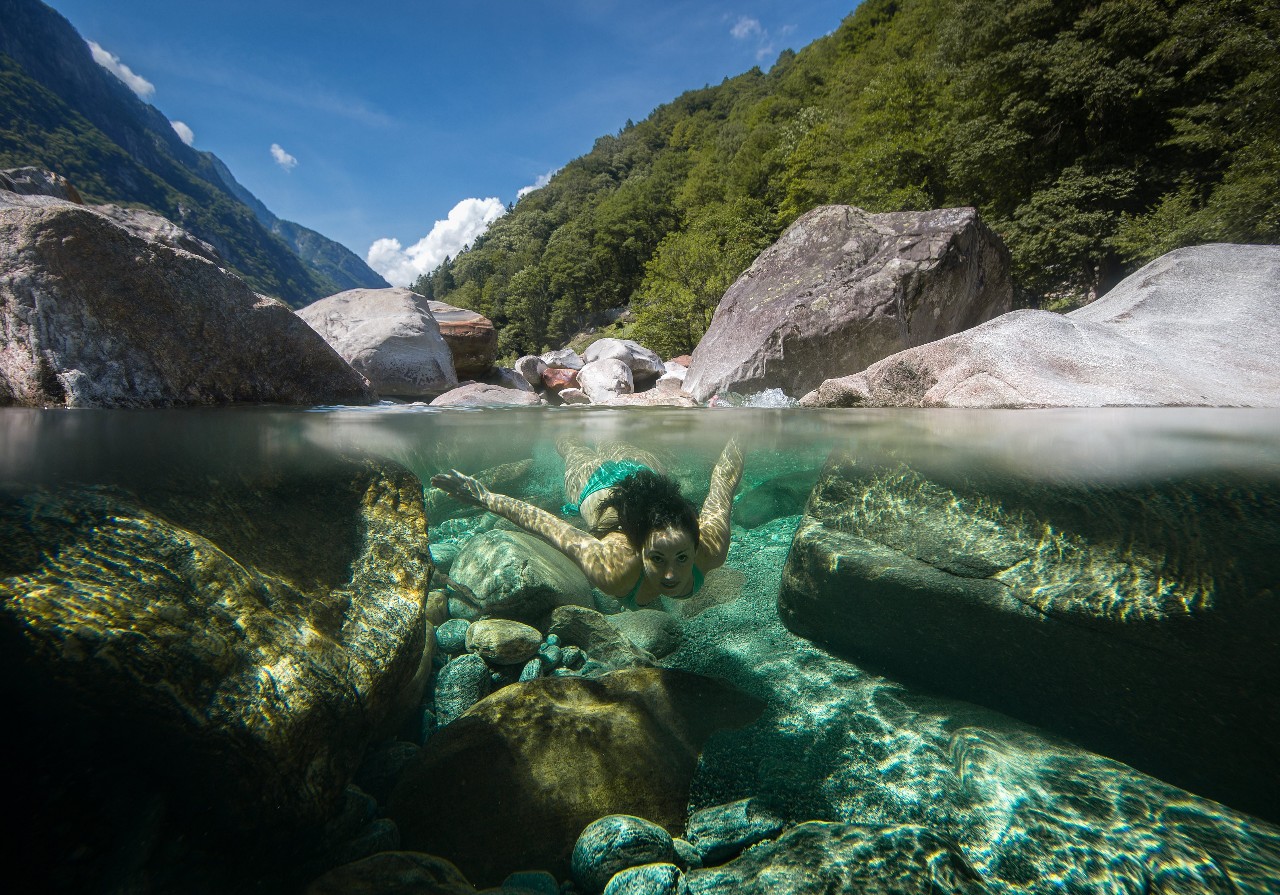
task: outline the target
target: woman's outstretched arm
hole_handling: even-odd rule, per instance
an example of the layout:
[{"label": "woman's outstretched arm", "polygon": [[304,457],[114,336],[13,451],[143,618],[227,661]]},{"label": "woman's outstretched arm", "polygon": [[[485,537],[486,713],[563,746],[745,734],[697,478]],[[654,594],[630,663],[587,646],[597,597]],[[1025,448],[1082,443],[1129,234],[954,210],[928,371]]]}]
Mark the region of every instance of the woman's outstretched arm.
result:
[{"label": "woman's outstretched arm", "polygon": [[741,478],[743,469],[743,457],[735,439],[730,439],[719,458],[711,474],[709,491],[701,510],[699,518],[698,566],[705,572],[723,565],[727,557],[731,535],[730,522],[733,498]]},{"label": "woman's outstretched arm", "polygon": [[617,543],[603,541],[530,504],[490,490],[470,476],[454,471],[432,476],[431,484],[461,501],[473,504],[503,517],[528,532],[544,538],[578,565],[593,585],[608,594],[626,593],[639,570],[639,558],[635,551]]}]

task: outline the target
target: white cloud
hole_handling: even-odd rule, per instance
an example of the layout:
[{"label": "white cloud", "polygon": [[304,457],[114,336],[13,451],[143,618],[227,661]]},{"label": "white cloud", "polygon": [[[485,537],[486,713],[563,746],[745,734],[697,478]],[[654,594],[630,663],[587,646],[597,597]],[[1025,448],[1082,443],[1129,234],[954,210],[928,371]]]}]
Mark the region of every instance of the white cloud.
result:
[{"label": "white cloud", "polygon": [[194,142],[194,134],[191,128],[183,122],[179,121],[172,121],[171,125],[184,144],[188,146],[193,146]]},{"label": "white cloud", "polygon": [[457,203],[449,213],[447,219],[436,221],[429,234],[407,249],[402,249],[401,243],[395,238],[382,238],[375,241],[367,252],[366,263],[394,286],[409,286],[422,275],[432,271],[447,257],[453,257],[470,244],[495,220],[507,211],[500,199],[492,197],[487,199],[469,198]]},{"label": "white cloud", "polygon": [[272,143],[270,151],[272,156],[276,163],[286,171],[290,171],[297,166],[298,162],[296,158],[286,151],[278,143]]},{"label": "white cloud", "polygon": [[549,183],[552,177],[557,173],[559,169],[554,169],[537,177],[533,184],[520,188],[517,192],[517,200],[532,192],[545,186]]},{"label": "white cloud", "polygon": [[758,19],[743,16],[739,18],[729,32],[735,39],[744,40],[753,36],[763,36],[764,30]]},{"label": "white cloud", "polygon": [[113,74],[138,96],[145,99],[155,93],[154,85],[135,73],[116,56],[109,52],[93,41],[87,41],[95,62]]}]

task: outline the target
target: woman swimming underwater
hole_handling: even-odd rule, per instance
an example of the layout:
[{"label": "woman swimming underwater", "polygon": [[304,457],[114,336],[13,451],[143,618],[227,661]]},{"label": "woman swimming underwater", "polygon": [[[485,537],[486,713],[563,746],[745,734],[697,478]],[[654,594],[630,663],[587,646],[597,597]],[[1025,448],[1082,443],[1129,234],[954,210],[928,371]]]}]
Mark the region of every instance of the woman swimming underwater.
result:
[{"label": "woman swimming underwater", "polygon": [[456,471],[432,476],[431,483],[457,498],[504,517],[526,531],[543,537],[578,565],[594,587],[621,600],[630,610],[649,605],[663,596],[679,599],[690,597],[700,588],[705,573],[724,564],[729,548],[732,500],[742,475],[743,459],[737,444],[732,439],[723,450],[711,474],[709,491],[700,512],[681,494],[676,480],[655,470],[656,458],[630,446],[615,444],[593,450],[563,437],[556,445],[566,463],[565,488],[570,503],[565,506],[566,513],[579,513],[590,531],[584,531],[533,505],[492,491],[473,478]]}]

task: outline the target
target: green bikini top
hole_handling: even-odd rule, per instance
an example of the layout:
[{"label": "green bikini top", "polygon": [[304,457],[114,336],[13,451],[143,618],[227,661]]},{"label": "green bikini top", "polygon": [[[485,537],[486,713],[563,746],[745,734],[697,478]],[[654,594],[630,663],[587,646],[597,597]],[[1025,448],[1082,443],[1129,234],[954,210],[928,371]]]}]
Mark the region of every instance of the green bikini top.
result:
[{"label": "green bikini top", "polygon": [[564,504],[561,511],[566,515],[578,515],[580,506],[591,494],[614,486],[638,472],[650,468],[640,463],[629,460],[608,460],[596,468],[581,491],[577,504]]}]

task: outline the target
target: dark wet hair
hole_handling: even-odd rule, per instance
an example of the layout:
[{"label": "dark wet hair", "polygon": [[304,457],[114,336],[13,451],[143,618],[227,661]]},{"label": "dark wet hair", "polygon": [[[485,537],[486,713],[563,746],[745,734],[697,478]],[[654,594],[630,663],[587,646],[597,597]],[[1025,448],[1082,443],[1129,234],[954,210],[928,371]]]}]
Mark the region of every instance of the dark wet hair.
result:
[{"label": "dark wet hair", "polygon": [[643,468],[612,487],[610,495],[601,503],[601,508],[614,507],[619,515],[619,528],[637,551],[642,550],[645,540],[652,531],[670,526],[689,534],[695,546],[700,538],[697,511],[693,504],[681,494],[678,483],[674,479]]}]

